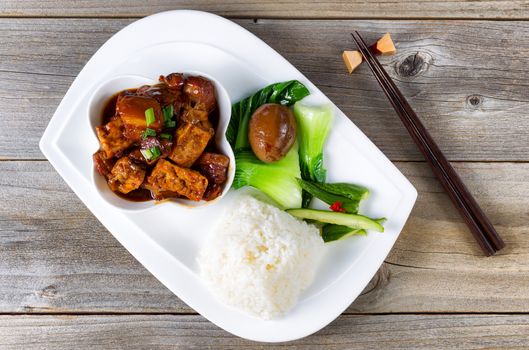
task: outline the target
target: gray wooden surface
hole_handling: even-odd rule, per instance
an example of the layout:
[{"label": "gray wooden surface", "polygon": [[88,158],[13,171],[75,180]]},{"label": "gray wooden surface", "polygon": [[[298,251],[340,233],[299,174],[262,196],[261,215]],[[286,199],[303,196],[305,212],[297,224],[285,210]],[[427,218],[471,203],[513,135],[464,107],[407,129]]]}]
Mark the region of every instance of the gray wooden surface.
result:
[{"label": "gray wooden surface", "polygon": [[446,349],[485,347],[489,349],[498,349],[519,348],[527,344],[527,335],[529,331],[529,317],[525,315],[485,315],[399,315],[395,316],[381,315],[342,315],[328,327],[310,337],[293,342],[267,346],[235,337],[227,336],[225,332],[201,317],[194,315],[132,315],[20,316],[0,316],[0,335],[4,350],[11,349],[15,350],[46,345],[55,349],[172,349],[176,348],[197,349],[260,349],[269,348],[317,350],[326,349]]},{"label": "gray wooden surface", "polygon": [[[91,55],[113,34],[136,18],[166,9],[192,8],[213,11],[230,17],[274,47],[314,82],[380,147],[419,190],[419,198],[403,233],[382,267],[366,289],[339,319],[310,338],[275,346],[295,349],[396,348],[529,348],[529,198],[528,68],[529,58],[529,5],[528,1],[392,2],[387,1],[285,2],[181,2],[157,0],[149,2],[65,1],[4,0],[0,5],[0,183],[0,349],[61,348],[264,348],[269,346],[237,339],[203,319],[154,279],[88,211],[38,151],[38,140],[66,90]],[[397,43],[398,54],[382,60],[506,241],[508,247],[494,258],[484,258],[458,215],[399,122],[365,66],[348,76],[339,56],[341,50],[352,48],[348,32],[354,27],[372,39],[389,30]]]},{"label": "gray wooden surface", "polygon": [[508,1],[500,0],[486,0],[482,1],[468,0],[459,1],[451,0],[424,0],[420,1],[406,0],[399,1],[379,0],[335,0],[331,2],[316,0],[299,1],[291,0],[239,0],[223,1],[201,0],[156,0],[152,1],[138,0],[115,0],[110,2],[105,0],[3,0],[2,9],[2,15],[12,17],[26,16],[37,17],[47,16],[60,17],[130,17],[145,16],[158,12],[176,9],[195,9],[217,13],[224,16],[236,17],[263,18],[271,17],[278,18],[404,18],[465,18],[524,19],[529,16],[529,8],[527,1],[519,0]]},{"label": "gray wooden surface", "polygon": [[[343,49],[353,47],[348,32],[357,27],[369,39],[389,30],[397,43],[398,54],[383,59],[391,74],[400,82],[400,86],[450,160],[511,161],[529,161],[529,133],[521,132],[529,128],[529,118],[524,118],[529,96],[528,92],[529,22],[451,21],[413,21],[257,20],[236,20],[242,25],[263,39],[287,58],[330,97],[381,149],[392,160],[423,160],[366,66],[360,67],[352,77],[346,73],[340,54]],[[6,93],[0,95],[0,109],[4,116],[4,127],[0,129],[0,158],[43,158],[37,146],[40,137],[56,107],[76,75],[91,56],[112,34],[133,21],[128,19],[0,19],[0,56],[0,86]],[[13,104],[13,95],[24,93],[21,103]],[[48,118],[35,118],[44,114]]]}]

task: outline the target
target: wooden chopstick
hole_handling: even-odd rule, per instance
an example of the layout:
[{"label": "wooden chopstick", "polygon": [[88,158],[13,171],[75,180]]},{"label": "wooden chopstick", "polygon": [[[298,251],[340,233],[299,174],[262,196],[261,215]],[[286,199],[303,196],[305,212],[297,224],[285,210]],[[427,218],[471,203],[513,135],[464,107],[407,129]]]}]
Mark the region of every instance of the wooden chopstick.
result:
[{"label": "wooden chopstick", "polygon": [[[410,133],[423,153],[426,157],[433,170],[441,181],[457,208],[459,208],[462,215],[474,234],[478,237],[478,241],[485,252],[490,255],[503,246],[503,242],[498,242],[499,235],[489,234],[490,228],[494,229],[481,210],[453,169],[443,155],[431,137],[426,138],[422,135],[430,136],[426,130],[396,86],[378,62],[374,62],[372,67],[381,75],[376,75],[377,79],[382,86],[386,94],[392,103],[397,112],[403,111],[403,114],[399,113]],[[479,210],[477,213],[473,213],[469,208],[473,206],[477,206]],[[480,221],[480,225],[489,226],[486,230],[482,230],[476,220]],[[466,200],[469,197],[473,203]],[[485,234],[485,239],[479,237]],[[360,42],[365,45],[360,37]],[[455,184],[452,179],[459,183]],[[382,85],[387,82],[389,85]],[[438,163],[439,167],[434,165]]]},{"label": "wooden chopstick", "polygon": [[490,221],[479,206],[462,181],[441,151],[391,78],[372,54],[358,32],[351,33],[362,55],[403,123],[430,165],[433,171],[445,189],[453,203],[459,211],[480,246],[487,256],[493,255],[505,246],[505,244],[494,228]]}]

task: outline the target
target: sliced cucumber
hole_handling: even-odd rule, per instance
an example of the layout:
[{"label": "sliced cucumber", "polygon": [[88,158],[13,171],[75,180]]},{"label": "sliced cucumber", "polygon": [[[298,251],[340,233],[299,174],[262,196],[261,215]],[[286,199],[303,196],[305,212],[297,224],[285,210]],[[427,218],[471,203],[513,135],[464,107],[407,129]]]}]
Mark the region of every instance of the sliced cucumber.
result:
[{"label": "sliced cucumber", "polygon": [[314,220],[326,223],[347,226],[356,229],[374,230],[375,231],[383,232],[384,228],[380,223],[365,216],[360,215],[312,209],[290,209],[286,211],[293,216],[303,219]]}]

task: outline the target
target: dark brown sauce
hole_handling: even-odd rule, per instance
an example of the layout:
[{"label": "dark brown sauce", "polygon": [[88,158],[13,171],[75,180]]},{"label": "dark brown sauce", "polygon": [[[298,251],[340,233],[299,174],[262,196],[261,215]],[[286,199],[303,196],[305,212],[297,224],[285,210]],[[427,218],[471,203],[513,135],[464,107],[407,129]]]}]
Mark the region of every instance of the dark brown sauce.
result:
[{"label": "dark brown sauce", "polygon": [[108,123],[115,114],[117,100],[119,95],[123,93],[131,93],[131,94],[135,93],[137,89],[127,89],[118,92],[111,96],[104,105],[102,111],[102,123],[101,125]]},{"label": "dark brown sauce", "polygon": [[124,199],[135,202],[143,202],[153,200],[153,198],[150,191],[145,189],[140,188],[132,191],[126,194],[122,193],[118,191],[113,191],[115,194]]},{"label": "dark brown sauce", "polygon": [[119,92],[109,98],[105,104],[102,111],[102,124],[100,125],[103,125],[109,122],[110,120],[115,114],[116,105]]},{"label": "dark brown sauce", "polygon": [[215,132],[216,134],[218,126],[220,117],[219,116],[219,111],[218,104],[217,104],[214,109],[209,115],[208,117],[210,121]]}]

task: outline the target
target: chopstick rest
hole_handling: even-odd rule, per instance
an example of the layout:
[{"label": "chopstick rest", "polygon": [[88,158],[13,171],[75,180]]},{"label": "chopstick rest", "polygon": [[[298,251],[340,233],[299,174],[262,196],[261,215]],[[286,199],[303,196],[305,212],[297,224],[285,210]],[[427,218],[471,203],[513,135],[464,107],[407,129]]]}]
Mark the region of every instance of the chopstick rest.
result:
[{"label": "chopstick rest", "polygon": [[[396,49],[389,33],[385,33],[379,40],[369,47],[372,53],[376,55],[390,55],[395,53]],[[350,74],[361,64],[363,60],[362,56],[360,52],[356,50],[352,51],[343,51],[342,57],[347,68]]]}]

